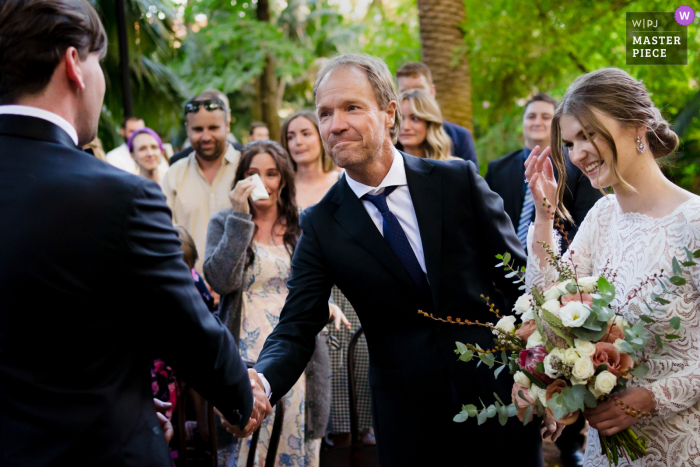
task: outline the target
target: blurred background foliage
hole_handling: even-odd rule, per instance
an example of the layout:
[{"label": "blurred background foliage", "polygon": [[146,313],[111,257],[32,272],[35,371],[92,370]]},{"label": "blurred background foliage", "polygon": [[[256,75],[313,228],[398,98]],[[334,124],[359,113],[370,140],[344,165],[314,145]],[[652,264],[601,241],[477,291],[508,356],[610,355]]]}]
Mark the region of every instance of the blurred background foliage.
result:
[{"label": "blurred background foliage", "polygon": [[[280,120],[299,108],[312,107],[312,88],[315,74],[323,60],[340,52],[364,52],[383,58],[393,72],[405,61],[421,59],[417,0],[125,0],[135,112],[176,147],[184,140],[182,105],[186,99],[210,86],[223,90],[231,100],[234,134],[245,143],[249,123],[266,115],[260,82],[272,83],[274,89],[265,94]],[[682,141],[681,149],[666,164],[666,173],[681,186],[700,194],[700,14],[688,29],[689,56],[687,66],[625,66],[625,13],[639,11],[674,11],[679,3],[667,0],[553,1],[524,2],[513,0],[464,0],[466,16],[462,31],[471,74],[474,134],[482,175],[488,161],[502,156],[522,146],[522,115],[524,102],[535,92],[544,91],[560,100],[569,84],[582,73],[608,66],[620,67],[644,82],[657,106],[674,126]],[[108,86],[100,132],[107,150],[121,143],[116,129],[122,117],[114,0],[92,0],[101,14],[111,42],[104,66]]]}]

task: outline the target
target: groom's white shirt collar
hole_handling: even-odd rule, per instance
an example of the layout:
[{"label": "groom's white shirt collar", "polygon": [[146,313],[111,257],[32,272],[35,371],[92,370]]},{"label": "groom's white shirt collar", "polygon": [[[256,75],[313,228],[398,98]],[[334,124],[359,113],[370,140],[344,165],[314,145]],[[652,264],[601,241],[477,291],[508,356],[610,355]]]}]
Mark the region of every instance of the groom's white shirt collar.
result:
[{"label": "groom's white shirt collar", "polygon": [[403,157],[401,155],[397,149],[393,148],[393,160],[389,171],[378,187],[373,187],[365,185],[352,179],[346,171],[345,173],[348,184],[357,197],[360,198],[367,194],[375,195],[382,192],[384,188],[391,186],[403,186],[407,185],[407,181]]},{"label": "groom's white shirt collar", "polygon": [[48,121],[58,126],[66,132],[71,138],[76,146],[78,146],[78,137],[76,129],[65,119],[56,114],[39,108],[21,105],[0,105],[0,115],[3,114],[26,116],[38,118]]}]

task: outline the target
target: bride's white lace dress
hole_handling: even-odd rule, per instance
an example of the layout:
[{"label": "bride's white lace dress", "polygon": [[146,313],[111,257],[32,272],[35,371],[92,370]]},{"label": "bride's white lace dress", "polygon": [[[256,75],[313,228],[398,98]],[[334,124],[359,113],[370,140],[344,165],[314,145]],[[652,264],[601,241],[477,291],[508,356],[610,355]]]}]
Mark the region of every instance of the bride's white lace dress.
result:
[{"label": "bride's white lace dress", "polygon": [[[683,328],[680,339],[673,340],[649,362],[650,372],[643,378],[634,378],[630,385],[648,388],[653,394],[658,412],[649,420],[639,424],[648,438],[648,456],[631,464],[622,459],[619,465],[650,466],[700,466],[700,265],[691,268],[685,285],[680,288],[678,297],[667,297],[672,303],[658,307],[667,313],[650,328],[652,332],[662,334],[670,328],[669,321],[672,317],[680,317]],[[610,195],[601,199],[589,212],[565,256],[573,258],[579,277],[599,275],[607,267],[617,274],[614,282],[618,297],[625,297],[654,273],[672,275],[672,257],[685,261],[684,246],[694,250],[700,249],[700,197],[694,197],[681,205],[670,214],[661,218],[653,218],[637,213],[623,213],[615,197]],[[530,253],[526,277],[527,284],[550,285],[558,275],[549,264],[540,269],[538,259]],[[608,461],[602,453],[597,432],[589,429],[584,466],[608,466]],[[639,315],[648,311],[640,299],[634,298],[622,312],[623,318],[631,323],[637,323]],[[662,288],[649,285],[643,287],[639,297],[648,299],[652,291],[660,292]],[[528,243],[532,252],[533,230],[531,226]]]}]

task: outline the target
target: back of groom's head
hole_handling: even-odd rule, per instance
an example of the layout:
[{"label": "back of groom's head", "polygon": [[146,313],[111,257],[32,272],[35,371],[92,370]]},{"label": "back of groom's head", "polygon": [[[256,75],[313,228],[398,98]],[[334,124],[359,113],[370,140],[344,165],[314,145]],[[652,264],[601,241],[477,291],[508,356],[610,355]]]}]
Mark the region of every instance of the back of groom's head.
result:
[{"label": "back of groom's head", "polygon": [[77,51],[80,59],[85,61],[89,54],[97,52],[103,58],[107,48],[107,39],[104,29],[94,8],[85,0],[0,0],[0,105],[16,103],[22,96],[40,93],[49,83],[56,69],[69,47],[74,47]]}]

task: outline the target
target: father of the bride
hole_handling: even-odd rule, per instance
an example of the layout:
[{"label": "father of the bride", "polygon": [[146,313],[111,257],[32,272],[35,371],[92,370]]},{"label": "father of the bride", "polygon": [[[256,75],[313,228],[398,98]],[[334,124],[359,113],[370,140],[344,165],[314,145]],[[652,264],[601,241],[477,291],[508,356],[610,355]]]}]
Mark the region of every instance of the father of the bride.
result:
[{"label": "father of the bride", "polygon": [[383,61],[366,55],[345,54],[331,59],[319,72],[313,89],[323,143],[335,163],[347,172],[318,205],[305,210],[300,221],[303,229],[292,263],[289,294],[278,325],[267,340],[255,368],[268,382],[273,403],[288,391],[301,374],[313,352],[315,337],[327,323],[327,301],[332,286],[336,283],[358,313],[367,338],[370,356],[370,380],[374,425],[382,466],[543,465],[540,433],[534,423],[524,427],[514,418],[504,428],[494,419],[479,427],[474,419],[461,424],[452,421],[462,404],[494,401],[494,391],[504,400],[510,400],[511,378],[504,371],[494,383],[493,370],[457,361],[455,341],[478,343],[484,348],[493,347],[489,329],[436,322],[418,314],[419,309],[441,317],[494,320],[480,294],[502,303],[496,288],[512,299],[519,291],[495,266],[495,255],[509,250],[518,261],[524,261],[522,249],[500,198],[490,190],[471,162],[422,160],[399,152],[393,147],[402,121],[391,73]]},{"label": "father of the bride", "polygon": [[106,83],[99,62],[106,52],[106,34],[95,11],[86,0],[0,0],[0,335],[0,465],[4,467],[68,466],[75,467],[172,466],[172,462],[151,397],[150,366],[155,352],[244,433],[271,408],[261,387],[251,392],[251,382],[234,341],[227,329],[211,315],[195,288],[191,274],[184,261],[163,193],[154,182],[123,172],[78,149],[95,138]]}]

